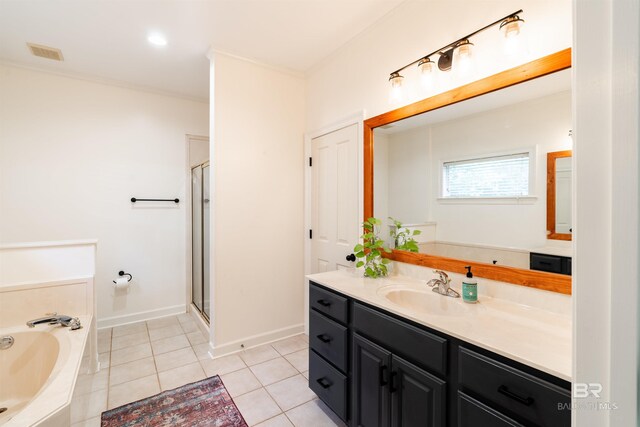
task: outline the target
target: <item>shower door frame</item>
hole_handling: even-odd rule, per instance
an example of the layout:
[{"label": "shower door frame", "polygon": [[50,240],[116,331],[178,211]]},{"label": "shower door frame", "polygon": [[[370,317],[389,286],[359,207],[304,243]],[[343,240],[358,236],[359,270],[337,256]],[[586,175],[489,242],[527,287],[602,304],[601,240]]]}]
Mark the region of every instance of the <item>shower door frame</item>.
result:
[{"label": "shower door frame", "polygon": [[[189,299],[189,304],[193,306],[207,323],[210,323],[210,317],[205,311],[205,306],[204,289],[207,284],[204,280],[204,263],[205,261],[204,252],[204,185],[200,185],[201,213],[200,223],[201,231],[201,264],[202,282],[201,286],[202,304],[202,310],[197,306],[193,299],[194,278],[193,263],[194,252],[193,251],[194,242],[193,237],[194,222],[193,199],[193,170],[199,168],[202,170],[206,167],[210,167],[210,161],[208,160],[199,164],[189,167],[190,198],[190,207],[189,211],[190,219],[190,227],[189,232],[191,237],[189,250],[190,254],[190,276]],[[204,181],[204,176],[201,176],[202,184]],[[211,264],[208,269],[211,271]],[[211,295],[209,297],[211,301]],[[211,303],[209,307],[211,309]]]}]

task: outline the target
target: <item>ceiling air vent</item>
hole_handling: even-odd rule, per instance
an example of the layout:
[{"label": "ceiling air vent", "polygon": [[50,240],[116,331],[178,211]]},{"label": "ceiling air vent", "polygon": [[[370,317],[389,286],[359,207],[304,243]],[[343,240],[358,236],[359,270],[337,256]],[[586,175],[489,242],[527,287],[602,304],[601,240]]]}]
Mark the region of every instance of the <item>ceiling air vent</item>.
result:
[{"label": "ceiling air vent", "polygon": [[64,59],[62,53],[60,49],[50,47],[31,43],[26,43],[33,55],[44,58],[59,61],[63,61]]}]

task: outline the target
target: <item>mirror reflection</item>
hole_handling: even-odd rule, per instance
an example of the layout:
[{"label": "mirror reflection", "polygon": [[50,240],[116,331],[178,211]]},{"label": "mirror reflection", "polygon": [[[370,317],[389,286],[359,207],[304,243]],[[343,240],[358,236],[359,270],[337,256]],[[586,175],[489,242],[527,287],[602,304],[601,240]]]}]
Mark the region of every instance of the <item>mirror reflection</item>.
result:
[{"label": "mirror reflection", "polygon": [[573,203],[571,190],[572,186],[572,150],[552,152],[547,154],[547,231],[549,239],[560,240],[572,240],[571,236],[572,230],[572,207]]},{"label": "mirror reflection", "polygon": [[[566,70],[374,129],[374,216],[384,221],[383,230],[391,248],[397,243],[399,233],[405,250],[493,264],[570,274],[570,261],[563,261],[569,270],[557,271],[555,262],[548,266],[546,257],[571,257],[570,241],[550,240],[547,225],[547,153],[570,150],[572,142],[567,135],[571,126],[571,99],[570,70]],[[556,195],[563,199],[556,204],[558,234],[571,227],[570,157],[555,165],[556,172],[565,174],[559,178]],[[407,238],[417,244],[405,245]]]}]

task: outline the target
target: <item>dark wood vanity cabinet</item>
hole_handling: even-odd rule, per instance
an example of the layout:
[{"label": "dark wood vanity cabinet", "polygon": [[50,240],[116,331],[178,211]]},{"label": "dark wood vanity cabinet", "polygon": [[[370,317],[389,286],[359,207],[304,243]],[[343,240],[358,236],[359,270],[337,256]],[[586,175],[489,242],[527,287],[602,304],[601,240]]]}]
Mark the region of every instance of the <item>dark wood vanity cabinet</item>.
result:
[{"label": "dark wood vanity cabinet", "polygon": [[309,386],[343,421],[348,422],[349,394],[349,346],[350,336],[348,328],[349,316],[348,299],[331,291],[312,284],[309,290]]},{"label": "dark wood vanity cabinet", "polygon": [[345,296],[311,282],[310,294],[310,358],[309,387],[342,419],[351,427],[467,427],[544,426],[561,427],[570,425],[570,383],[452,337],[443,334]]},{"label": "dark wood vanity cabinet", "polygon": [[444,427],[445,411],[445,382],[378,345],[355,333],[353,337],[352,405],[353,411],[352,425],[362,427],[411,426]]}]

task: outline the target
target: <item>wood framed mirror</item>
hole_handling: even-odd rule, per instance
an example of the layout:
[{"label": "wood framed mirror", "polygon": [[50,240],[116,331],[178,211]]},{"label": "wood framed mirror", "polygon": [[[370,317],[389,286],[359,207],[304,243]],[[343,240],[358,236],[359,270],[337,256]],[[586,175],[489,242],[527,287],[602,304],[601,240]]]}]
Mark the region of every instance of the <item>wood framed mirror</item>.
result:
[{"label": "wood framed mirror", "polygon": [[572,211],[571,188],[571,166],[572,150],[562,150],[564,151],[551,152],[547,154],[547,227],[548,239],[572,241],[572,230],[571,215]]},{"label": "wood framed mirror", "polygon": [[[382,130],[403,120],[417,116],[426,117],[440,113],[434,111],[470,100],[476,101],[482,96],[513,87],[520,88],[520,84],[558,73],[571,67],[571,50],[567,49],[468,84],[371,118],[364,122],[364,219],[374,216],[381,218],[387,213],[374,212],[374,138],[378,138]],[[396,261],[419,265],[464,274],[466,266],[471,266],[476,276],[483,278],[526,286],[571,295],[571,276],[534,270],[523,267],[517,267],[494,261],[472,261],[468,257],[394,250],[387,257]],[[536,199],[536,196],[518,197],[508,203],[519,204],[526,204],[528,199]],[[541,232],[544,237],[545,225],[544,206],[540,205]],[[534,145],[527,155],[535,162],[537,149]],[[502,151],[497,156],[511,156],[515,154]],[[432,186],[442,188],[441,182]],[[441,197],[442,204],[448,204]],[[402,220],[406,224],[412,221]],[[471,104],[465,103],[464,108]],[[464,204],[467,202],[455,201]]]}]

